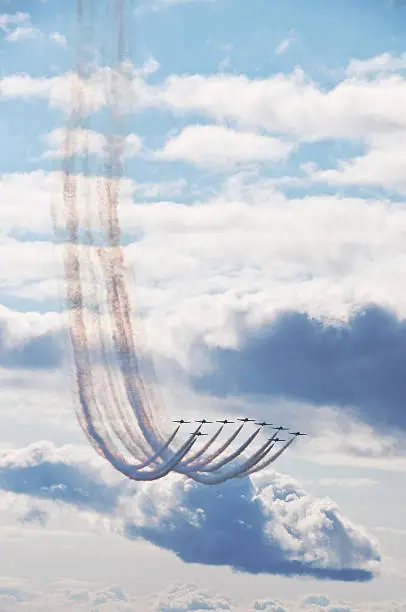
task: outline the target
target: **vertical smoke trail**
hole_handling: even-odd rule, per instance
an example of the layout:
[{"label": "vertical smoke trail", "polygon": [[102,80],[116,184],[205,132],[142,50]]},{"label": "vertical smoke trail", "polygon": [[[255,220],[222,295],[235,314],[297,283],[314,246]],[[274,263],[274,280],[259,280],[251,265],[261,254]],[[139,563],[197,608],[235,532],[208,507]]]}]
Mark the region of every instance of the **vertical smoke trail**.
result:
[{"label": "vertical smoke trail", "polygon": [[[120,254],[119,237],[120,233],[116,211],[119,189],[119,177],[109,176],[109,170],[114,167],[115,156],[117,152],[116,143],[110,143],[108,147],[112,161],[107,168],[107,177],[102,179],[103,188],[107,193],[105,198],[99,192],[100,216],[103,218],[103,203],[108,212],[104,216],[108,221],[108,228],[111,248],[99,247],[98,252],[107,283],[108,302],[116,324],[115,335],[115,342],[121,357],[124,353],[134,355],[135,351],[126,342],[131,336],[131,323],[129,317],[128,301],[123,293],[123,285],[121,270],[117,273],[117,262],[110,258],[110,253]],[[147,451],[140,438],[135,440],[128,424],[128,416],[122,408],[122,402],[118,401],[111,370],[108,366],[106,358],[106,348],[101,327],[101,314],[96,293],[95,282],[96,275],[92,263],[92,256],[88,247],[85,251],[85,266],[90,273],[91,305],[93,310],[92,323],[99,341],[99,347],[107,375],[108,386],[102,389],[101,400],[103,407],[110,415],[110,423],[104,423],[104,429],[108,428],[112,425],[113,431],[128,450],[135,454],[144,446],[144,467],[156,459],[169,445],[166,441],[161,445],[158,453],[146,460],[145,455]],[[73,105],[75,120],[83,110],[83,100],[82,89],[80,85],[74,89]],[[77,246],[78,216],[77,207],[70,206],[68,214],[76,223],[75,236],[71,235],[71,242]],[[94,244],[92,232],[88,198],[87,200],[87,217],[85,221],[85,227],[90,244]],[[116,426],[117,420],[117,410],[114,415],[106,404],[106,397],[108,402],[112,398],[112,403],[118,410],[120,420],[124,425],[124,434],[121,428]],[[124,321],[130,321],[127,331],[122,324],[123,319],[116,316],[120,309],[120,297],[126,309]],[[76,184],[71,170],[66,168],[66,179],[75,191],[75,204],[76,202]],[[99,422],[103,421],[103,414],[95,400],[88,405],[94,404],[93,412]],[[68,264],[68,275],[75,277],[74,267],[80,265],[78,256],[74,264]],[[72,160],[72,151],[68,141],[66,145],[66,160]],[[83,16],[83,3],[79,0],[78,7],[79,22]],[[82,307],[83,303],[82,289],[78,288],[80,280],[76,277],[76,293],[81,295]],[[72,326],[73,333],[80,331],[79,324],[77,319]],[[132,374],[137,373],[137,363],[131,362]],[[90,375],[90,364],[88,370],[83,372],[84,377],[88,382]],[[78,62],[77,69],[79,75],[83,80],[83,71]],[[87,148],[85,143],[85,163],[87,166]],[[116,287],[121,283],[121,293]],[[88,420],[92,418],[92,412],[89,412]],[[72,130],[68,135],[68,139],[72,136]],[[83,329],[87,326],[81,321]],[[133,419],[132,426],[137,422]],[[171,435],[170,442],[175,437]],[[110,392],[111,398],[106,391]],[[131,440],[128,435],[132,434]]]},{"label": "vertical smoke trail", "polygon": [[[175,471],[204,484],[215,485],[234,477],[252,473],[276,459],[291,442],[270,458],[265,459],[273,447],[272,440],[266,442],[245,461],[234,464],[260,433],[258,429],[230,455],[223,456],[242,429],[242,425],[215,451],[206,455],[223,430],[221,426],[197,452],[189,454],[197,439],[193,433],[181,444],[175,444],[179,426],[170,435],[167,431],[163,401],[158,401],[159,390],[154,387],[155,372],[149,384],[141,375],[140,338],[134,334],[134,321],[127,284],[119,212],[126,142],[125,114],[134,102],[133,69],[126,25],[131,19],[131,0],[77,0],[78,32],[81,37],[77,47],[76,74],[72,76],[72,111],[65,141],[63,177],[66,242],[65,251],[65,272],[77,395],[76,409],[80,424],[94,448],[120,472],[135,480],[153,480]],[[92,111],[92,89],[98,87],[106,125],[103,163],[96,178],[91,176],[89,136],[89,118]],[[93,27],[96,22],[96,10],[103,14],[105,30]],[[99,56],[94,67],[89,57],[91,49],[98,49]],[[84,200],[84,214],[80,215],[80,203]],[[98,194],[94,197],[94,184]]]}]

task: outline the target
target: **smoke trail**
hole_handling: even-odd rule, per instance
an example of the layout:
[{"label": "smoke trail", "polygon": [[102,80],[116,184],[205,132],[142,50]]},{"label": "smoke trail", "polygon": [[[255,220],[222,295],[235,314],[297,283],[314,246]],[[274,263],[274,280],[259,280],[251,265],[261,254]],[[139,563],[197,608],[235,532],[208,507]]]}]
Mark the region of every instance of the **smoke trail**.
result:
[{"label": "smoke trail", "polygon": [[[239,459],[259,434],[259,428],[232,453],[224,454],[242,430],[243,424],[213,452],[207,454],[225,427],[221,426],[197,452],[190,454],[201,426],[181,444],[177,442],[180,427],[169,433],[163,402],[155,385],[155,373],[152,366],[150,381],[143,379],[140,360],[141,342],[134,332],[134,320],[126,279],[126,272],[118,210],[124,173],[124,158],[126,143],[125,114],[133,103],[135,72],[131,61],[130,34],[125,28],[131,23],[132,0],[77,0],[77,8],[79,41],[77,45],[76,72],[72,77],[72,111],[64,145],[63,187],[66,240],[65,249],[65,271],[76,393],[76,413],[85,434],[96,451],[127,477],[137,480],[154,480],[175,471],[203,484],[213,485],[238,476],[247,475],[274,461],[288,445],[269,459],[264,460],[272,449],[275,435],[243,462]],[[93,109],[92,88],[96,85],[105,121],[103,163],[97,168],[95,177],[91,176],[89,139],[90,117]],[[109,28],[95,28],[97,14]],[[80,214],[80,203],[84,199],[84,215]],[[91,49],[97,49],[98,56],[91,57]],[[83,181],[83,190],[78,189],[78,182]]]},{"label": "smoke trail", "polygon": [[244,426],[244,422],[243,424],[239,426],[235,432],[227,439],[223,445],[219,448],[211,455],[205,458],[204,460],[193,465],[193,467],[199,469],[210,463],[215,459],[221,455],[232,443],[242,430]]},{"label": "smoke trail", "polygon": [[250,445],[260,432],[261,430],[259,427],[246,441],[231,454],[226,457],[220,461],[213,464],[208,467],[206,467],[201,471],[206,472],[212,472],[217,470],[226,465],[242,454],[249,445]]},{"label": "smoke trail", "polygon": [[257,472],[264,469],[270,465],[279,458],[286,449],[290,447],[290,445],[294,442],[295,438],[292,438],[274,455],[266,461],[252,468],[241,476],[247,476]]},{"label": "smoke trail", "polygon": [[203,447],[193,455],[186,460],[187,461],[182,462],[181,467],[189,466],[195,468],[196,466],[196,459],[202,456],[215,441],[222,432],[224,428],[224,425],[219,428]]}]

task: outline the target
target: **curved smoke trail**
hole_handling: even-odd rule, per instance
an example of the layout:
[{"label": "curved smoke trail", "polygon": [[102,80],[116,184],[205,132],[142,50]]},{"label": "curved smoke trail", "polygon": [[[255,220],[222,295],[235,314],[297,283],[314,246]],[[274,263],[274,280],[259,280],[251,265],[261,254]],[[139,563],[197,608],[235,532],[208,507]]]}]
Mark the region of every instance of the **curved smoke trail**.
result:
[{"label": "curved smoke trail", "polygon": [[[76,388],[76,410],[79,421],[88,439],[98,453],[129,478],[142,481],[159,479],[173,471],[186,476],[202,484],[215,485],[232,478],[245,476],[264,468],[281,455],[294,438],[271,457],[267,456],[274,447],[276,434],[248,457],[243,459],[243,453],[252,446],[260,431],[256,429],[238,448],[224,455],[244,428],[243,423],[214,451],[213,446],[225,429],[222,424],[200,449],[190,454],[201,432],[202,424],[182,442],[178,442],[180,426],[169,433],[169,426],[162,403],[153,384],[154,374],[149,382],[143,377],[140,339],[134,332],[134,319],[128,290],[118,210],[124,175],[124,160],[128,136],[125,123],[126,113],[133,109],[139,75],[131,62],[131,34],[129,25],[133,18],[131,0],[77,0],[78,36],[75,73],[71,75],[72,92],[70,120],[63,149],[63,183],[65,247],[65,275]],[[90,129],[90,118],[96,110],[104,116],[105,132],[102,136],[102,165],[94,166],[94,133]]]}]

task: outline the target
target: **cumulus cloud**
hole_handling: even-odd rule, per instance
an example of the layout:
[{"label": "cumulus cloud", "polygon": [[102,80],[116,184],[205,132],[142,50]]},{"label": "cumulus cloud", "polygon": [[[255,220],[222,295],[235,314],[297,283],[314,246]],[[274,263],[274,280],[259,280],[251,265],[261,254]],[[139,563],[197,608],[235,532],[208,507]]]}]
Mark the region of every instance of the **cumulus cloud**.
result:
[{"label": "cumulus cloud", "polygon": [[69,610],[83,610],[96,609],[105,612],[232,612],[396,612],[406,612],[406,601],[384,600],[354,602],[346,600],[334,600],[323,594],[309,594],[294,600],[286,600],[276,597],[265,599],[257,599],[247,606],[240,605],[232,598],[201,588],[194,584],[175,584],[164,591],[152,595],[139,598],[117,585],[108,586],[90,583],[61,580],[49,584],[46,592],[32,586],[28,582],[4,577],[0,582],[0,601],[4,612],[15,610],[19,605],[32,612],[53,612],[60,609]]},{"label": "cumulus cloud", "polygon": [[50,40],[52,41],[59,46],[65,48],[67,47],[68,43],[66,36],[65,36],[59,32],[54,32],[50,34]]},{"label": "cumulus cloud", "polygon": [[[59,159],[70,156],[96,155],[102,157],[107,146],[107,142],[106,137],[102,134],[89,129],[77,128],[68,131],[62,128],[57,128],[42,137],[49,148],[41,157],[44,159]],[[129,134],[125,138],[122,144],[124,157],[129,158],[140,154],[142,149],[142,142],[139,136],[135,134]],[[69,138],[69,151],[66,144],[68,136]]]},{"label": "cumulus cloud", "polygon": [[[112,76],[112,71],[109,67],[96,70],[88,79],[82,79],[76,74],[70,72],[51,77],[42,77],[36,78],[26,74],[14,74],[3,77],[0,81],[3,101],[18,99],[43,99],[49,103],[52,108],[56,108],[68,113],[73,112],[72,91],[81,89],[82,95],[80,109],[75,109],[85,115],[91,115],[107,105],[106,84]],[[122,97],[124,105],[124,99],[132,106],[144,106],[146,101],[145,97],[148,91],[138,71],[133,72],[134,79],[130,87],[127,80],[116,73],[117,79],[121,78]]]},{"label": "cumulus cloud", "polygon": [[0,366],[9,369],[27,369],[32,370],[51,369],[59,367],[63,359],[63,350],[61,338],[61,323],[56,315],[40,315],[36,313],[26,314],[15,313],[4,307],[0,307]]},{"label": "cumulus cloud", "polygon": [[[166,108],[187,114],[198,114],[216,119],[234,122],[245,129],[258,129],[290,135],[304,141],[317,141],[335,138],[362,139],[373,133],[391,132],[395,129],[406,129],[406,120],[402,109],[406,99],[406,82],[402,76],[395,74],[385,74],[373,79],[352,76],[345,78],[326,91],[299,69],[295,69],[291,74],[274,74],[267,78],[251,79],[243,75],[224,74],[218,75],[172,75],[156,85],[149,85],[145,79],[145,71],[135,70],[131,88],[126,90],[129,104],[141,108],[149,107]],[[81,81],[74,75],[67,73],[52,77],[39,78],[16,74],[4,77],[1,81],[2,99],[39,97],[49,100],[50,104],[66,110],[70,108],[72,86],[82,87],[85,103],[86,112],[91,113],[106,105],[105,83],[112,71],[106,68],[95,71],[89,79]]]},{"label": "cumulus cloud", "polygon": [[336,324],[314,319],[303,313],[291,312],[282,313],[271,323],[254,330],[242,330],[239,347],[235,349],[212,349],[211,354],[213,372],[202,377],[195,375],[196,385],[201,389],[209,388],[215,393],[226,394],[230,392],[286,397],[319,405],[337,405],[355,408],[361,418],[373,424],[405,428],[406,422],[404,407],[405,388],[404,365],[406,350],[406,323],[384,308],[371,306],[353,314],[346,324]]},{"label": "cumulus cloud", "polygon": [[[5,612],[21,607],[32,612],[52,612],[56,610],[99,610],[105,612],[143,612],[141,600],[127,593],[120,586],[104,586],[61,580],[51,584],[46,591],[42,591],[32,586],[26,581],[3,578],[0,582],[0,599],[1,609]],[[156,612],[149,607],[148,612]]]},{"label": "cumulus cloud", "polygon": [[351,76],[372,75],[379,73],[392,72],[403,70],[406,68],[406,53],[396,55],[390,52],[384,52],[382,54],[362,60],[356,59],[351,60],[347,68],[347,75]]},{"label": "cumulus cloud", "polygon": [[[344,79],[329,90],[324,90],[315,82],[308,78],[302,70],[296,69],[290,74],[276,74],[264,79],[251,79],[243,75],[172,75],[155,90],[155,99],[151,97],[151,103],[165,106],[186,113],[198,113],[214,118],[236,122],[240,125],[295,135],[303,141],[315,141],[335,138],[354,139],[366,138],[371,132],[391,131],[395,128],[404,128],[406,124],[402,103],[406,98],[406,82],[400,75],[388,75],[372,80],[357,78]],[[393,98],[399,101],[393,106]]]},{"label": "cumulus cloud", "polygon": [[[300,311],[318,318],[333,317],[343,321],[352,310],[370,302],[391,306],[402,319],[406,313],[403,287],[406,216],[404,203],[335,196],[309,196],[288,198],[279,193],[265,180],[240,174],[225,182],[220,193],[214,197],[192,203],[173,201],[146,202],[140,198],[158,198],[182,190],[185,181],[153,184],[139,184],[127,179],[123,181],[120,205],[120,219],[128,240],[135,239],[125,247],[126,262],[137,269],[136,305],[146,313],[149,342],[158,351],[187,363],[191,343],[200,337],[209,345],[229,346],[237,343],[236,323],[242,312],[251,324],[259,325],[279,311]],[[62,247],[50,243],[52,233],[49,201],[60,203],[60,174],[39,172],[4,175],[0,187],[2,206],[0,212],[1,230],[5,237],[0,245],[0,281],[6,298],[30,299],[36,303],[47,299],[59,300],[57,279],[62,275]],[[84,190],[84,184],[78,180],[79,197]],[[91,189],[95,191],[96,181],[92,178]],[[33,242],[32,235],[41,237]]]},{"label": "cumulus cloud", "polygon": [[248,132],[239,132],[223,126],[209,125],[195,125],[184,128],[180,134],[168,140],[161,151],[156,152],[156,158],[171,161],[181,160],[197,165],[228,168],[233,165],[252,162],[275,161],[285,159],[293,149],[293,145],[276,138]]},{"label": "cumulus cloud", "polygon": [[29,14],[24,12],[17,12],[15,13],[4,13],[0,14],[0,29],[5,33],[5,37],[8,42],[19,42],[28,39],[37,37],[41,32],[31,24],[31,18]]},{"label": "cumulus cloud", "polygon": [[349,185],[379,187],[404,194],[406,193],[406,163],[404,153],[406,146],[406,131],[400,130],[394,133],[372,134],[366,140],[366,149],[365,153],[356,157],[339,161],[336,169],[321,170],[315,169],[310,174],[313,180],[326,182],[332,185]]},{"label": "cumulus cloud", "polygon": [[[202,487],[178,477],[169,477],[161,481],[140,486],[113,473],[106,465],[71,447],[56,448],[50,443],[39,443],[22,449],[2,449],[0,456],[0,487],[4,490],[35,501],[35,510],[41,510],[41,500],[53,500],[76,509],[75,518],[82,512],[85,518],[89,512],[102,517],[109,528],[130,539],[142,539],[173,552],[185,562],[229,566],[242,572],[308,576],[347,581],[363,581],[371,579],[378,568],[380,556],[376,540],[341,514],[337,506],[329,498],[317,499],[308,494],[292,478],[270,471],[264,481],[264,475],[256,482],[245,478],[217,487]],[[52,508],[45,506],[48,516],[52,521]]]}]

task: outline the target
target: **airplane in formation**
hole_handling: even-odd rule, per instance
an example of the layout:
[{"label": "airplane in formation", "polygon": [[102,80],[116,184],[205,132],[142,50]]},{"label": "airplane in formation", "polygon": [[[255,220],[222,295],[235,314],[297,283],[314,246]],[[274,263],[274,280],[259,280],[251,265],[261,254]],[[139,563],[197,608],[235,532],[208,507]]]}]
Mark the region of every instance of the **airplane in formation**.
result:
[{"label": "airplane in formation", "polygon": [[[276,427],[272,424],[264,421],[262,422],[256,422],[255,419],[251,419],[247,417],[244,418],[237,418],[237,422],[238,421],[245,423],[250,422],[255,422],[255,425],[262,427],[270,426],[273,429],[279,432],[286,431],[293,436],[305,436],[309,434],[298,431],[294,432],[289,431],[289,427],[280,426]],[[204,424],[212,424],[213,421],[209,421],[205,419],[195,420],[196,423],[201,423],[199,429],[194,432],[190,435],[202,436],[200,435],[209,435],[201,432],[200,428]],[[226,424],[232,424],[236,421],[230,421],[226,419],[215,421],[217,423],[225,425]],[[192,421],[187,421],[183,419],[173,420],[174,423],[185,424],[190,424]],[[278,442],[286,441],[276,437],[273,441]]]}]

